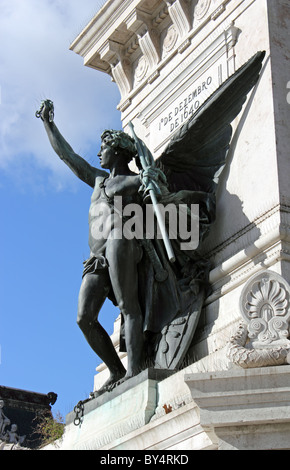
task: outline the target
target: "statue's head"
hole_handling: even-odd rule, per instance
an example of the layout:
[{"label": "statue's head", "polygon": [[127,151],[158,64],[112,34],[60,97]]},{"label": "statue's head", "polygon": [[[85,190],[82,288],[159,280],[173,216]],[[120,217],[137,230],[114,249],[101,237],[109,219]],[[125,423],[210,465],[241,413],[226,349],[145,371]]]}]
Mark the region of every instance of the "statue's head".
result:
[{"label": "statue's head", "polygon": [[110,130],[105,130],[101,136],[101,140],[110,147],[115,150],[116,154],[119,157],[124,158],[127,163],[137,156],[137,150],[133,139],[126,133],[122,131]]}]

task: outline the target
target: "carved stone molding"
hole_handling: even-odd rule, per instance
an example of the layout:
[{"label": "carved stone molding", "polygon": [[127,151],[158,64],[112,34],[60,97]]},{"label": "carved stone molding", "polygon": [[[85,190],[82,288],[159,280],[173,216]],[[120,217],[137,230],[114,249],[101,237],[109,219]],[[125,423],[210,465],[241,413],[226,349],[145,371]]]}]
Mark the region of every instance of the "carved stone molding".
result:
[{"label": "carved stone molding", "polygon": [[246,284],[242,292],[240,299],[240,312],[243,318],[243,321],[229,343],[228,356],[232,362],[244,368],[255,367],[261,367],[285,364],[288,363],[290,349],[289,332],[290,308],[290,288],[287,282],[281,276],[274,272],[267,270],[253,276]]},{"label": "carved stone molding", "polygon": [[226,5],[222,4],[211,14],[211,18],[214,22],[225,10],[225,6]]},{"label": "carved stone molding", "polygon": [[192,26],[192,21],[189,3],[187,0],[166,0],[167,8],[168,6],[168,11],[173,23],[177,29],[178,33],[181,38],[187,34],[190,30]]},{"label": "carved stone molding", "polygon": [[[119,88],[121,95],[120,109],[127,109],[128,100],[139,93],[160,76],[161,70],[166,68],[169,58],[179,54],[183,55],[184,51],[190,47],[196,34],[212,20],[210,14],[214,0],[140,0],[135,2],[116,0],[108,0],[105,8],[100,11],[78,36],[69,48],[83,57],[85,65],[110,75]],[[211,31],[207,38],[207,45],[216,33]],[[223,8],[217,10],[216,16],[225,10],[225,0],[222,4]],[[225,42],[229,43],[231,39],[227,37]],[[201,47],[206,45],[202,40]]]},{"label": "carved stone molding", "polygon": [[126,53],[125,48],[118,43],[111,40],[107,40],[99,51],[100,58],[110,64],[113,77],[119,88],[121,96],[125,96],[131,91],[132,87],[132,78],[131,67],[132,69],[131,61],[126,57]]},{"label": "carved stone molding", "polygon": [[[206,257],[210,258],[216,266],[211,273],[211,283],[218,287],[224,284],[224,276],[238,278],[243,282],[244,272],[249,273],[253,269],[246,266],[253,261],[256,266],[263,261],[265,268],[269,268],[277,259],[285,255],[285,242],[290,243],[290,230],[286,223],[288,219],[288,212],[289,206],[282,205],[271,200],[268,200],[266,205],[259,208],[254,215],[250,214],[249,220],[252,221],[237,232],[233,234],[226,231],[223,232],[223,242],[218,245],[215,237],[210,242],[206,241],[205,248],[202,254]],[[280,223],[281,218],[285,218],[285,226]],[[257,239],[257,230],[259,234],[259,239]],[[250,276],[247,274],[246,279]]]},{"label": "carved stone molding", "polygon": [[151,68],[158,64],[160,57],[160,42],[159,33],[157,29],[153,26],[153,20],[150,15],[136,8],[135,7],[127,19],[126,24],[127,28],[132,31],[137,35],[141,51],[144,55],[148,63],[150,68]]}]

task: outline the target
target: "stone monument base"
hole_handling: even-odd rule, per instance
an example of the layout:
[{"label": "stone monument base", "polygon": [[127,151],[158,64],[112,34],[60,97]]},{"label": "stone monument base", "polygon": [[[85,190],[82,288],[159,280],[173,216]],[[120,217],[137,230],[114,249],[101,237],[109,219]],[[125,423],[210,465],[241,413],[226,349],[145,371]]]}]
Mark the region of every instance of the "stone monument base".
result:
[{"label": "stone monument base", "polygon": [[218,450],[290,450],[290,366],[280,366],[222,372],[201,374],[194,374],[185,376],[185,381],[189,387],[193,398],[200,411],[200,425],[206,433]]},{"label": "stone monument base", "polygon": [[83,416],[78,426],[74,425],[75,412],[69,413],[66,418],[66,427],[63,439],[50,446],[46,446],[44,450],[87,450],[120,451],[143,451],[155,450],[176,452],[195,450],[290,450],[290,366],[269,367],[245,370],[235,367],[227,371],[200,373],[192,373],[193,365],[171,375],[166,371],[149,369],[118,386],[114,391],[85,402]]}]

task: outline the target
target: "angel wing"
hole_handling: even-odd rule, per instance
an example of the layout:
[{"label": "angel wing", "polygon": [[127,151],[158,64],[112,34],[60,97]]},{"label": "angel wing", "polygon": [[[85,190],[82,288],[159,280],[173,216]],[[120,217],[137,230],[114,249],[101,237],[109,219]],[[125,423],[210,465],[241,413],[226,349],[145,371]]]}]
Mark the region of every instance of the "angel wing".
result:
[{"label": "angel wing", "polygon": [[264,51],[258,53],[229,78],[211,95],[191,118],[175,133],[170,142],[160,157],[155,161],[155,165],[165,173],[171,191],[187,190],[202,191],[209,193],[215,193],[219,176],[225,164],[232,135],[232,122],[240,112],[247,98],[248,94],[258,81],[265,53]]}]

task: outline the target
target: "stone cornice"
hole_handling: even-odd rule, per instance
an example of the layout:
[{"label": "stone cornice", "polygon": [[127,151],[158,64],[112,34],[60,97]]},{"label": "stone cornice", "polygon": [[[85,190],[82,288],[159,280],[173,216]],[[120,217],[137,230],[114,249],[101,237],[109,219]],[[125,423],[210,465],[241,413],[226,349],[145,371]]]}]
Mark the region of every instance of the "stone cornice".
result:
[{"label": "stone cornice", "polygon": [[[160,74],[161,70],[169,60],[164,60],[164,54],[172,57],[172,53],[181,54],[191,43],[191,38],[206,24],[217,19],[225,10],[227,4],[232,0],[198,2],[194,0],[136,0],[130,1],[108,0],[102,8],[72,43],[70,49],[83,57],[85,65],[111,75],[118,85],[121,95],[120,111],[122,111],[131,104],[132,93],[139,93],[140,89],[153,82]],[[118,56],[107,55],[103,52],[109,44],[118,44],[119,48]],[[164,46],[164,34],[167,30],[168,37]],[[172,44],[169,50],[165,48]],[[142,58],[142,63],[137,62]],[[140,70],[147,73],[142,74]],[[167,29],[171,26],[171,30]]]}]

